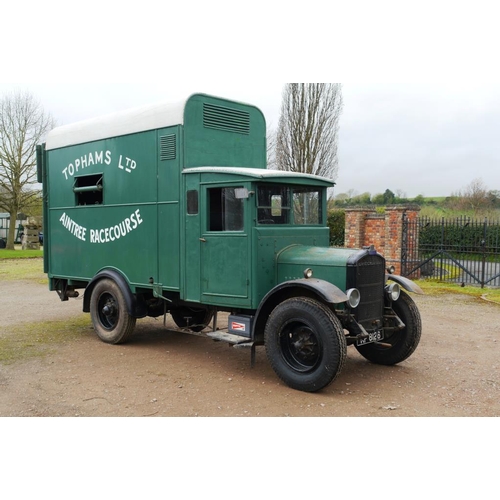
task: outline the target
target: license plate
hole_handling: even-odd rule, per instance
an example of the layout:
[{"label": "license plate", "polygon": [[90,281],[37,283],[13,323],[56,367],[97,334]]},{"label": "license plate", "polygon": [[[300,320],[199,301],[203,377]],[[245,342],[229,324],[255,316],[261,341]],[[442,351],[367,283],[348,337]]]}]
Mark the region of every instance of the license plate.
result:
[{"label": "license plate", "polygon": [[367,335],[369,336],[361,339],[358,339],[357,344],[357,346],[361,346],[370,344],[378,342],[384,340],[384,336],[383,332],[374,332]]}]

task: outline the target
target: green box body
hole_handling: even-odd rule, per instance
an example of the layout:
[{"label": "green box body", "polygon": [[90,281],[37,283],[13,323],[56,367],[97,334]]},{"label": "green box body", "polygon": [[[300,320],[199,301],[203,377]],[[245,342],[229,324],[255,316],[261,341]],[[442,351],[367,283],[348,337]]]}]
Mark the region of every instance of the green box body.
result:
[{"label": "green box body", "polygon": [[[102,270],[110,269],[121,273],[133,294],[160,292],[170,300],[216,307],[233,311],[256,311],[269,292],[281,283],[303,278],[304,269],[314,267],[315,276],[346,290],[347,272],[346,263],[356,251],[329,249],[329,231],[326,225],[326,191],[333,183],[318,177],[266,170],[266,124],[262,113],[253,106],[197,93],[181,104],[154,106],[55,129],[38,152],[39,180],[43,181],[45,206],[45,270],[49,276],[51,289],[60,291],[61,282],[74,289],[83,288]],[[300,191],[315,190],[314,209],[319,215],[310,222],[298,221],[296,205],[302,200]],[[291,198],[286,207],[274,206],[278,197],[270,194],[268,209],[262,208],[261,192],[265,192],[269,189],[288,189],[279,202]],[[237,206],[242,213],[232,214],[231,205]],[[260,220],[265,212],[270,219]]]}]

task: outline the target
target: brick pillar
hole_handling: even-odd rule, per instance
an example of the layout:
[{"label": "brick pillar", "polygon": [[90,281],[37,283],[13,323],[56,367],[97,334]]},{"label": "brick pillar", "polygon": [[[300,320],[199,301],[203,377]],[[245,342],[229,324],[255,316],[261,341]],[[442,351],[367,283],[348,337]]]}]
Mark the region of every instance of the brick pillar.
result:
[{"label": "brick pillar", "polygon": [[361,248],[374,245],[377,251],[385,257],[388,267],[393,266],[396,268],[396,275],[401,273],[401,263],[403,232],[403,216],[405,213],[408,220],[414,220],[418,215],[421,208],[417,207],[394,206],[385,208],[385,214],[377,214],[375,209],[346,209],[346,227],[345,246],[348,248]]},{"label": "brick pillar", "polygon": [[345,248],[362,248],[365,244],[365,232],[366,216],[375,212],[376,210],[359,208],[354,208],[350,209],[346,209],[345,242]]}]

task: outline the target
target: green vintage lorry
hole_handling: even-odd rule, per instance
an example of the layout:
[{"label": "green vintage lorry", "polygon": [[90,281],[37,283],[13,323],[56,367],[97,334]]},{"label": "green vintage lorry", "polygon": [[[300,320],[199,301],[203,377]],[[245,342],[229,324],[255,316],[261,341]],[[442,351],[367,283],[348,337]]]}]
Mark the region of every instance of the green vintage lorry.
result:
[{"label": "green vintage lorry", "polygon": [[269,361],[278,376],[293,389],[312,392],[321,390],[334,381],[345,363],[347,346],[352,345],[369,361],[389,366],[404,361],[415,351],[421,336],[420,314],[407,292],[421,292],[418,286],[406,279],[387,272],[384,258],[372,247],[358,250],[330,248],[326,219],[327,191],[334,183],[315,176],[266,169],[266,122],[257,107],[197,93],[181,103],[149,106],[54,129],[37,151],[38,179],[43,183],[44,215],[44,270],[48,274],[50,290],[56,291],[62,301],[77,297],[84,289],[83,310],[90,313],[97,336],[106,343],[123,344],[133,332],[137,319],[170,315],[180,329],[204,334],[218,341],[251,348],[253,361],[256,346],[265,345]]}]

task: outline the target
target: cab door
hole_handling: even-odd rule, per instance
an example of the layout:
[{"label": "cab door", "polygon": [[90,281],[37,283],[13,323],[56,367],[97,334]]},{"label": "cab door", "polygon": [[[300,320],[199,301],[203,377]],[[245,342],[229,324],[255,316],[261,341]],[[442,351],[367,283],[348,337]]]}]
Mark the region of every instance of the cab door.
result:
[{"label": "cab door", "polygon": [[200,273],[202,302],[210,304],[225,306],[248,306],[250,302],[249,292],[250,284],[251,258],[249,213],[249,190],[242,184],[217,186],[204,186],[202,192],[202,204],[207,209],[206,220],[201,223],[200,248]]}]

